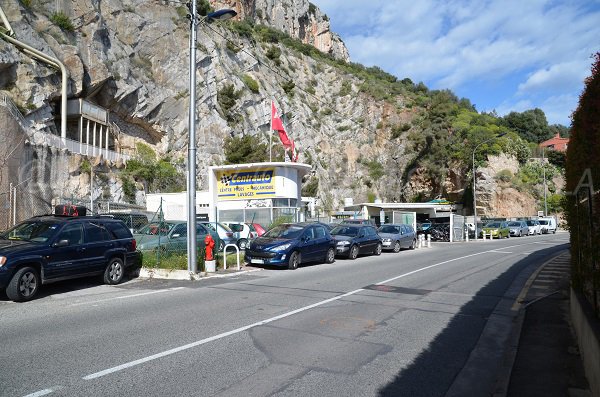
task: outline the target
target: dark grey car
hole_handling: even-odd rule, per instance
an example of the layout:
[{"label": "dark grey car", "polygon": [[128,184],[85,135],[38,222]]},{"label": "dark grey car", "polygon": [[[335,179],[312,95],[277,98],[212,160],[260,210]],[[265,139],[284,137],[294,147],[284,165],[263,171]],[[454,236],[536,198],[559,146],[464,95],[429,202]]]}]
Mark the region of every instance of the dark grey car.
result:
[{"label": "dark grey car", "polygon": [[510,236],[516,236],[520,237],[523,236],[527,236],[529,233],[529,228],[526,222],[524,221],[512,221],[507,223],[510,231]]},{"label": "dark grey car", "polygon": [[416,245],[416,236],[412,226],[404,224],[392,224],[388,225],[379,226],[378,233],[382,239],[383,249],[386,250],[393,250],[393,252],[398,252],[402,249],[414,249]]}]

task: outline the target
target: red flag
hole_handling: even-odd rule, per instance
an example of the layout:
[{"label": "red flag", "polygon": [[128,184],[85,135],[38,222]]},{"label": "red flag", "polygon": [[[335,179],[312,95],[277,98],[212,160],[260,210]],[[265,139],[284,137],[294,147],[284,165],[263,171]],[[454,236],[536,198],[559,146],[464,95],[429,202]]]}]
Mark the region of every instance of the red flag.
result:
[{"label": "red flag", "polygon": [[284,147],[288,148],[293,147],[293,143],[289,138],[286,133],[281,119],[278,114],[277,110],[273,101],[272,102],[272,118],[271,122],[273,130],[278,132],[281,141]]}]

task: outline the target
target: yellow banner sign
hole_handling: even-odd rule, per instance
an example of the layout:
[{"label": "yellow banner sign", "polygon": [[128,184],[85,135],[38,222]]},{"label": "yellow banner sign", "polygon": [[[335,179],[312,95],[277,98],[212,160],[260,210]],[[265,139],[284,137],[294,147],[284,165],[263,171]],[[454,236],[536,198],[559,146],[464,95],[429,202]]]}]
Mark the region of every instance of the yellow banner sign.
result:
[{"label": "yellow banner sign", "polygon": [[222,171],[217,174],[218,201],[233,200],[237,200],[258,199],[275,197],[274,174],[274,169],[263,169],[257,170],[250,169],[241,171]]}]

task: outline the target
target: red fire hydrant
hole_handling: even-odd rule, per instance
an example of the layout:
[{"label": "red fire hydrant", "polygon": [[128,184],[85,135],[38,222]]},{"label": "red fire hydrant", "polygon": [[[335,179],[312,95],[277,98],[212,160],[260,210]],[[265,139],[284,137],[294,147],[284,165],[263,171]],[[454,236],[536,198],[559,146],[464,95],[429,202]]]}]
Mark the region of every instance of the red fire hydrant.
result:
[{"label": "red fire hydrant", "polygon": [[214,260],[213,253],[213,251],[215,244],[214,240],[210,234],[207,234],[204,241],[205,245],[205,259],[206,261],[210,261]]}]

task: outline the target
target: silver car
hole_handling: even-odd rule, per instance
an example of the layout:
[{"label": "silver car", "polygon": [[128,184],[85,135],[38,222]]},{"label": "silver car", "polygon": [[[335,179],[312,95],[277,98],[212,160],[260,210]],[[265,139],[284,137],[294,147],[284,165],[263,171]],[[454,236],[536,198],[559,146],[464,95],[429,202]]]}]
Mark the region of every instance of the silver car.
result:
[{"label": "silver car", "polygon": [[519,237],[529,235],[529,228],[526,222],[524,221],[512,221],[507,223],[510,231],[510,236],[517,236]]},{"label": "silver car", "polygon": [[379,235],[382,239],[382,248],[385,250],[393,250],[393,252],[399,252],[402,248],[414,249],[416,244],[416,236],[412,226],[404,224],[391,224],[389,225],[383,225],[379,227],[378,232]]}]

